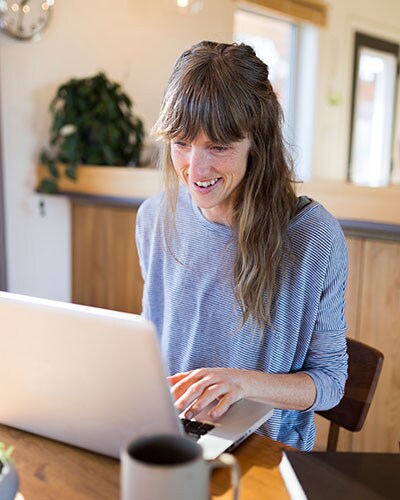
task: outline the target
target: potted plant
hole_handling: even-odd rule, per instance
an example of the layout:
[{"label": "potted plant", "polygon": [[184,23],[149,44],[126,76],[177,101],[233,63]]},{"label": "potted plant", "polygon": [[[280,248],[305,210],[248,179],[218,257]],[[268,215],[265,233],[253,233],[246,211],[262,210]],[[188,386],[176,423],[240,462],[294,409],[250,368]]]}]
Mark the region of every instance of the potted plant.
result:
[{"label": "potted plant", "polygon": [[63,171],[68,178],[75,180],[77,165],[136,166],[140,164],[140,158],[143,145],[144,131],[142,120],[133,114],[132,101],[122,89],[120,84],[109,80],[105,74],[101,72],[93,77],[69,80],[58,88],[50,106],[52,121],[50,132],[50,147],[41,151],[41,161],[47,168],[48,176],[41,180],[38,191],[49,193],[57,192],[57,181],[60,175],[59,163],[66,165]]},{"label": "potted plant", "polygon": [[0,500],[14,500],[15,497],[18,491],[19,482],[17,473],[14,467],[11,462],[11,455],[13,451],[13,447],[11,446],[6,448],[4,444],[0,442]]}]

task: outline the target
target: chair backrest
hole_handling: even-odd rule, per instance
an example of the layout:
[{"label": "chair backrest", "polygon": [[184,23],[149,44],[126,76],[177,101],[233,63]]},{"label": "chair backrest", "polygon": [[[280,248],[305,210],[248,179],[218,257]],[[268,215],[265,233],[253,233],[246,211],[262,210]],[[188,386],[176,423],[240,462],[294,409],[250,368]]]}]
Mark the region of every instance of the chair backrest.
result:
[{"label": "chair backrest", "polygon": [[348,369],[348,378],[346,383],[344,396],[339,404],[330,410],[316,412],[331,421],[330,434],[328,441],[328,451],[336,450],[339,426],[353,432],[360,431],[363,426],[371,404],[376,388],[382,368],[384,356],[380,351],[361,342],[353,339],[347,338],[347,344],[349,360]]}]

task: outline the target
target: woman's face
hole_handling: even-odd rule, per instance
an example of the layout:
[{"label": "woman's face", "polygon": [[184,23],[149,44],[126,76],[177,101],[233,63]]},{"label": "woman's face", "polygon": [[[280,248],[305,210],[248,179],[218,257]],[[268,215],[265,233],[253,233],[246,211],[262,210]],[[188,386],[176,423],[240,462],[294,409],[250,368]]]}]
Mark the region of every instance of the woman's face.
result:
[{"label": "woman's face", "polygon": [[233,210],[241,183],[246,173],[250,142],[248,138],[227,145],[215,144],[201,131],[191,143],[176,138],[171,141],[171,156],[174,167],[182,182],[186,185],[193,200],[208,220],[226,225],[231,225]]}]

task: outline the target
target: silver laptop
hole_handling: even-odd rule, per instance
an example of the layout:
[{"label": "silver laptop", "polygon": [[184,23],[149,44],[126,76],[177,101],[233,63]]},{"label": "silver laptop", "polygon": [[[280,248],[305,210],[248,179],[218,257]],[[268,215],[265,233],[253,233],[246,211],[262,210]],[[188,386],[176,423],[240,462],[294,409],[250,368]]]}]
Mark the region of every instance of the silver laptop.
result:
[{"label": "silver laptop", "polygon": [[[139,435],[151,433],[184,433],[183,426],[174,407],[154,328],[150,322],[137,315],[0,292],[0,342],[1,350],[0,403],[0,422],[24,430],[117,458],[122,446]],[[214,427],[199,438],[206,458],[213,458],[237,445],[269,418],[273,411],[271,406],[243,399],[232,406],[225,416],[214,423]]]}]

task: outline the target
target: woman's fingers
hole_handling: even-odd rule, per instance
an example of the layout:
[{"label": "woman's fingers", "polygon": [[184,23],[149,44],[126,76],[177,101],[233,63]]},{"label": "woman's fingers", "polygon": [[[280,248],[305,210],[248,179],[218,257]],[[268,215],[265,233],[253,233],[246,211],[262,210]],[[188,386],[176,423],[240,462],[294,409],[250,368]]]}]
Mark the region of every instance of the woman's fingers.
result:
[{"label": "woman's fingers", "polygon": [[175,404],[179,411],[183,411],[186,409],[190,409],[186,413],[186,418],[191,418],[197,414],[205,408],[224,392],[224,387],[220,384],[208,385],[204,390],[199,390],[196,385],[191,387]]},{"label": "woman's fingers", "polygon": [[214,393],[210,390],[213,388],[209,388],[202,397],[197,400],[190,408],[189,412],[194,416],[199,413],[211,403],[215,400],[215,405],[212,406],[208,412],[208,416],[212,419],[216,419],[220,417],[228,410],[230,406],[241,398],[241,397],[238,391],[229,391],[219,395],[218,397],[214,397]]},{"label": "woman's fingers", "polygon": [[[182,411],[192,404],[196,400],[208,392],[208,403],[212,401],[216,397],[221,394],[222,384],[221,385],[222,380],[213,373],[204,369],[196,370],[179,379],[171,389],[176,401],[175,405],[178,410]],[[212,391],[209,389],[213,387]],[[202,407],[206,406],[205,403]]]},{"label": "woman's fingers", "polygon": [[240,382],[240,370],[216,368],[202,368],[188,372],[177,374],[169,377],[169,381],[172,387],[171,390],[176,400],[175,405],[178,411],[182,412],[186,410],[185,414],[186,418],[191,418],[201,411],[211,403],[216,400],[219,402],[210,410],[209,415],[212,418],[219,418],[235,402],[243,397],[243,391]]},{"label": "woman's fingers", "polygon": [[187,372],[183,373],[178,373],[171,376],[168,376],[167,379],[170,385],[173,386],[178,382],[187,376],[187,375],[192,372]]},{"label": "woman's fingers", "polygon": [[215,419],[220,417],[228,410],[230,406],[240,399],[242,398],[238,397],[235,397],[232,393],[228,393],[223,396],[219,399],[217,404],[211,409],[210,408],[209,414],[210,418]]}]

